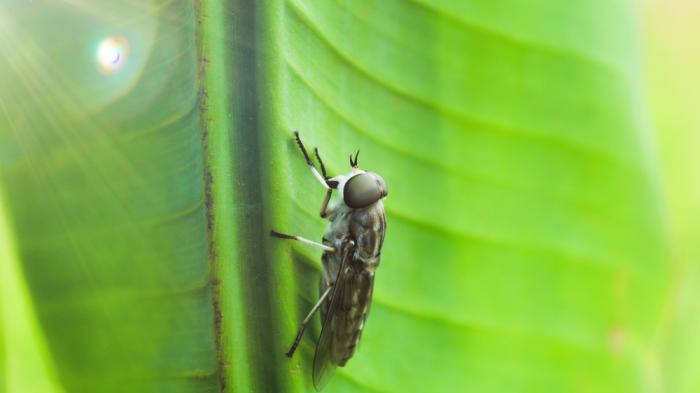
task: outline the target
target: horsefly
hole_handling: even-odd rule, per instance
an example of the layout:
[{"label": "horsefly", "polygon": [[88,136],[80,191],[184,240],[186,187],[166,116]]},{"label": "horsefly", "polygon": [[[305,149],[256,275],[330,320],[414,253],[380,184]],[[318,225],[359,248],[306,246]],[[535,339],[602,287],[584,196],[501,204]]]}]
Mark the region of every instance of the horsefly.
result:
[{"label": "horsefly", "polygon": [[[320,309],[322,328],[315,352],[313,367],[313,382],[316,389],[321,390],[329,380],[337,366],[344,366],[352,356],[358,343],[370,307],[375,272],[380,262],[380,254],[385,235],[386,223],[383,202],[388,193],[386,183],[380,175],[359,169],[357,161],[359,152],[350,157],[351,170],[348,174],[329,177],[317,149],[313,149],[321,169],[320,173],[308,154],[297,132],[294,132],[295,139],[312,173],[327,191],[320,210],[320,216],[330,221],[321,243],[296,236],[270,231],[273,237],[298,241],[324,250],[322,258],[323,272],[320,283],[320,298],[302,322],[293,343],[286,356],[291,357],[299,344],[306,326],[316,312]],[[328,206],[334,189],[338,190],[341,201],[332,207]]]}]

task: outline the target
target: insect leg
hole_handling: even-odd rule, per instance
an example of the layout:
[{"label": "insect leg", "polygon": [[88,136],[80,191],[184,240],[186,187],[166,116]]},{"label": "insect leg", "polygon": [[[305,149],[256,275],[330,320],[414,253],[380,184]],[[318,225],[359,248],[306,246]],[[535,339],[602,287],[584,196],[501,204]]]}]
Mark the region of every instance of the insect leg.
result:
[{"label": "insect leg", "polygon": [[325,218],[329,215],[328,209],[328,205],[332,194],[332,190],[328,189],[326,193],[325,197],[320,210],[320,216],[321,218]]},{"label": "insect leg", "polygon": [[327,181],[325,177],[321,175],[313,162],[310,158],[307,152],[305,147],[302,142],[297,131],[294,132],[295,139],[306,161],[306,162],[313,174],[322,185],[327,189],[331,188]]},{"label": "insect leg", "polygon": [[326,171],[325,166],[320,156],[317,148],[314,148],[314,152],[321,169],[321,173],[324,179],[326,179],[326,183],[327,182],[329,177],[328,176]]},{"label": "insect leg", "polygon": [[318,310],[332,290],[333,286],[331,285],[326,289],[317,302],[300,325],[297,334],[293,343],[290,349],[286,354],[287,357],[292,357],[292,356],[299,344],[304,332],[306,326],[313,316]]},{"label": "insect leg", "polygon": [[335,248],[298,236],[284,234],[271,230],[270,235],[277,238],[284,239],[295,240],[300,242],[306,244],[322,249],[328,252],[334,252]]}]

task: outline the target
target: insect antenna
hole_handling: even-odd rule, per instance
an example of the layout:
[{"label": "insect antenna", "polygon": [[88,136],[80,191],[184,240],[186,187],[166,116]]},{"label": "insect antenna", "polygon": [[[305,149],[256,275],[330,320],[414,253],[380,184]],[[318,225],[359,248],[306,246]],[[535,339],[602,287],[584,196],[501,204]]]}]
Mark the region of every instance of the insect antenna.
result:
[{"label": "insect antenna", "polygon": [[355,155],[354,160],[352,154],[350,156],[350,161],[351,167],[356,168],[358,167],[358,162],[357,162],[360,151],[359,149]]}]

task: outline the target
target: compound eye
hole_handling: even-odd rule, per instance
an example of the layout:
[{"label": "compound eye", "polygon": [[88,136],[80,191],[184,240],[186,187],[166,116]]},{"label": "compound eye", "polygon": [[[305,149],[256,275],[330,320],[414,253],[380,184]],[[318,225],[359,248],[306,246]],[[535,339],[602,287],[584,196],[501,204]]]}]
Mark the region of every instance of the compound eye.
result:
[{"label": "compound eye", "polygon": [[378,201],[382,196],[381,186],[375,177],[366,173],[362,173],[351,178],[345,185],[343,191],[344,202],[348,206],[355,209],[366,207]]}]

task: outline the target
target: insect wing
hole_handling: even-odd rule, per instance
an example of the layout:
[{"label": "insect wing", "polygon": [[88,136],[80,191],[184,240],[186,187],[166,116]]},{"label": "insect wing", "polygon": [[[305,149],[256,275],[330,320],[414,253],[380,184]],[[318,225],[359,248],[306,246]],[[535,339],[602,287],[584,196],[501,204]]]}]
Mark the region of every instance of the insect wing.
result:
[{"label": "insect wing", "polygon": [[313,368],[313,380],[315,388],[319,391],[327,384],[337,367],[340,348],[337,348],[338,343],[336,337],[337,332],[334,327],[340,323],[339,319],[344,318],[342,307],[343,298],[344,299],[348,281],[352,279],[352,272],[345,272],[346,268],[349,264],[349,260],[352,254],[353,247],[347,247],[344,253],[329,301],[329,305],[323,322],[321,334],[316,347]]}]

